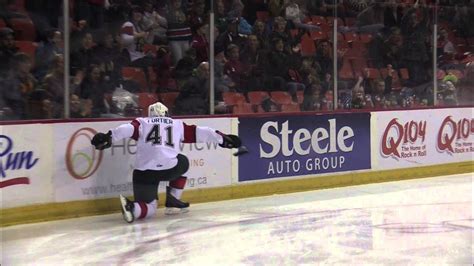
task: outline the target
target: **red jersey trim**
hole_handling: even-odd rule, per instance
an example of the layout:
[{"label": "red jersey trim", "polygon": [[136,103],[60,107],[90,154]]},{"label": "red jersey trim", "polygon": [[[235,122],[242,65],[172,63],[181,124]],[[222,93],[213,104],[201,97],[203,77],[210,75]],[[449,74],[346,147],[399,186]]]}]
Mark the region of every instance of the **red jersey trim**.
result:
[{"label": "red jersey trim", "polygon": [[184,123],[183,122],[184,128],[184,138],[183,143],[195,143],[196,141],[196,126],[194,125],[188,125]]},{"label": "red jersey trim", "polygon": [[139,135],[139,130],[140,122],[136,119],[131,122],[132,126],[133,124],[134,130],[134,131],[131,138],[135,140],[136,141],[138,141]]}]

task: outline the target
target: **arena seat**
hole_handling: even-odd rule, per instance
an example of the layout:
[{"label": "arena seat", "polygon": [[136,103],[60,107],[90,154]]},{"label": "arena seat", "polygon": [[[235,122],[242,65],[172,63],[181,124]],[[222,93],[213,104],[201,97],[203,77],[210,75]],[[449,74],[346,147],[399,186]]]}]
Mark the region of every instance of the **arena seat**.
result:
[{"label": "arena seat", "polygon": [[311,20],[314,25],[327,24],[326,18],[322,16],[318,16],[315,15],[311,16]]},{"label": "arena seat", "polygon": [[27,54],[30,58],[34,66],[35,60],[35,55],[38,45],[36,42],[26,41],[16,41],[15,43],[20,52]]},{"label": "arena seat", "polygon": [[372,34],[368,33],[361,33],[359,36],[359,37],[361,41],[362,42],[366,44],[370,43],[373,39],[374,38]]},{"label": "arena seat", "polygon": [[269,97],[269,96],[268,92],[264,91],[251,91],[247,93],[247,97],[249,101],[250,104],[257,105],[261,104],[261,103],[264,99]]},{"label": "arena seat", "polygon": [[131,79],[137,82],[140,86],[142,91],[146,91],[148,89],[148,85],[147,83],[145,74],[142,69],[133,67],[123,67],[122,70],[122,74],[124,79]]},{"label": "arena seat", "polygon": [[344,33],[344,38],[347,42],[358,41],[360,40],[358,34],[354,32],[346,32],[348,33]]},{"label": "arena seat", "polygon": [[310,56],[315,55],[316,51],[316,47],[314,41],[308,34],[304,34],[301,39],[301,55],[304,56]]},{"label": "arena seat", "polygon": [[241,114],[254,113],[253,108],[252,110],[252,105],[249,103],[241,103],[234,105],[232,108],[232,113],[235,114]]},{"label": "arena seat", "polygon": [[160,93],[158,97],[160,101],[172,110],[174,109],[175,105],[176,98],[178,97],[179,93],[180,92],[162,92],[164,93]]},{"label": "arena seat", "polygon": [[223,92],[222,95],[224,101],[226,105],[231,106],[239,104],[246,103],[246,99],[244,95],[242,93],[234,92]]},{"label": "arena seat", "polygon": [[285,104],[281,105],[281,112],[300,112],[300,108],[299,104],[295,103],[288,103],[290,104]]},{"label": "arena seat", "polygon": [[293,103],[292,102],[292,98],[291,96],[288,92],[284,91],[273,91],[271,92],[270,93],[271,98],[276,104],[280,105]]},{"label": "arena seat", "polygon": [[310,34],[311,39],[313,40],[317,40],[328,39],[328,35],[327,32],[319,31],[311,31]]},{"label": "arena seat", "polygon": [[30,19],[18,18],[12,18],[10,21],[12,28],[15,32],[15,39],[18,40],[35,41],[36,39],[36,29],[33,23]]},{"label": "arena seat", "polygon": [[352,67],[350,62],[348,59],[344,59],[343,62],[343,64],[341,68],[338,73],[339,74],[339,78],[342,79],[346,80],[349,79],[354,79],[354,75]]},{"label": "arena seat", "polygon": [[153,93],[140,92],[142,93],[138,93],[138,101],[142,116],[148,116],[148,106],[158,101],[158,97],[157,94]]}]

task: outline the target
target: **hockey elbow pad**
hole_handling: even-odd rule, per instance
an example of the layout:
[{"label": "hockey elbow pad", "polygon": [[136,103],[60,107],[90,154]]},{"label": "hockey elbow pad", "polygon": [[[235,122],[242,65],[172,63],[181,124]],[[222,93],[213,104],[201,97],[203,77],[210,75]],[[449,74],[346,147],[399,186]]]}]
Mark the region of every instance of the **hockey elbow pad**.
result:
[{"label": "hockey elbow pad", "polygon": [[98,150],[103,150],[107,148],[111,147],[112,143],[112,135],[111,131],[108,131],[108,133],[99,133],[95,134],[91,141],[91,144]]}]

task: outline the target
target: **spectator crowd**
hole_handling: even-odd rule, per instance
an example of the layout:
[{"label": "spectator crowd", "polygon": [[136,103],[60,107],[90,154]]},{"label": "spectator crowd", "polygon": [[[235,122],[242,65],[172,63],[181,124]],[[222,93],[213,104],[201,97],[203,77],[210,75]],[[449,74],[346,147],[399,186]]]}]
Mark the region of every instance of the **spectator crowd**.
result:
[{"label": "spectator crowd", "polygon": [[[69,80],[65,81],[64,22],[62,15],[62,0],[0,0],[0,120],[64,118],[65,82],[69,88],[70,118],[115,117],[145,115],[146,105],[158,100],[165,102],[175,115],[204,115],[210,113],[210,31],[214,33],[214,62],[215,113],[330,111],[336,109],[377,109],[421,108],[436,105],[444,106],[473,105],[474,65],[474,0],[440,0],[438,6],[431,0],[214,0],[215,27],[211,30],[209,21],[210,1],[200,0],[70,0],[70,26]],[[437,26],[437,40],[432,41],[435,22]],[[433,68],[433,53],[438,67]]]}]

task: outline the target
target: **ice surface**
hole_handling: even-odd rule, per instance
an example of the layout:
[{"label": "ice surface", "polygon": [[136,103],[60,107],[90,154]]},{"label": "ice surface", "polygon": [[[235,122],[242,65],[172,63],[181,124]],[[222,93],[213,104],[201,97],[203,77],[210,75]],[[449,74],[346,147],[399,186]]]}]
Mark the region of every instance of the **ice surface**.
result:
[{"label": "ice surface", "polygon": [[473,174],[458,175],[315,191],[203,204],[192,204],[189,213],[176,216],[165,216],[163,206],[159,209],[157,217],[128,225],[122,219],[121,214],[98,216],[2,228],[2,250],[1,265],[80,265],[87,264],[104,265],[165,264],[200,265],[273,265],[318,264],[358,265],[377,264],[406,265],[421,264],[425,265],[456,264],[473,265],[473,209],[472,204]]}]

